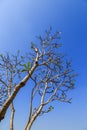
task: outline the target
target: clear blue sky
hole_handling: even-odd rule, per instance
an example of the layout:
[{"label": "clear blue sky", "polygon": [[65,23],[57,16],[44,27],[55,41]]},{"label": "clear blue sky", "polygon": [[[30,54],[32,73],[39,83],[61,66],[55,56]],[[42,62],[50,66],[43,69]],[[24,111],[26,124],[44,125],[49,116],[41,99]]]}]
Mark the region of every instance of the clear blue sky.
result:
[{"label": "clear blue sky", "polygon": [[[72,57],[73,61],[73,66],[75,69],[79,74],[77,78],[76,87],[76,89],[71,92],[71,94],[73,98],[72,104],[56,103],[55,104],[55,108],[52,112],[37,119],[37,120],[34,125],[33,124],[32,130],[87,130],[87,57],[87,4],[87,0],[0,0],[0,53],[8,52],[12,53],[14,52],[15,53],[19,48],[22,52],[26,52],[29,50],[30,42],[31,41],[35,39],[35,36],[42,34],[45,30],[49,28],[49,26],[52,26],[54,31],[57,30],[62,31],[62,35],[63,51],[67,53],[70,58]],[[26,88],[21,90],[21,91],[15,100],[15,107],[17,107],[16,113],[15,116],[15,130],[23,130],[24,125],[27,119],[28,110],[27,105],[29,92],[26,92],[27,88],[26,86]],[[9,130],[9,111],[8,109],[8,114],[6,114],[6,118],[0,124],[0,130]],[[24,98],[22,100],[22,94]]]}]

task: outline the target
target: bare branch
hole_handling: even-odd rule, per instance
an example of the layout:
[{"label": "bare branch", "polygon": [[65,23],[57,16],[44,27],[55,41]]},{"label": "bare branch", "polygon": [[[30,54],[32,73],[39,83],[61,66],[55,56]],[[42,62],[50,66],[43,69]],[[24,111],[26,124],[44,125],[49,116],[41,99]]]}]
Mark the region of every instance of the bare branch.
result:
[{"label": "bare branch", "polygon": [[[12,111],[14,111],[13,104],[13,102],[16,96],[22,87],[24,87],[27,82],[27,81],[31,80],[33,81],[32,86],[30,102],[30,111],[27,123],[25,127],[25,130],[30,130],[31,127],[34,122],[37,118],[39,116],[45,113],[47,113],[54,109],[55,108],[51,105],[53,101],[57,101],[70,103],[72,98],[68,98],[68,91],[73,89],[75,85],[75,81],[74,79],[75,75],[71,65],[71,61],[66,60],[65,56],[61,52],[61,46],[63,46],[59,43],[60,37],[61,32],[57,32],[53,34],[51,32],[51,27],[47,32],[46,30],[46,35],[43,39],[41,36],[37,38],[40,40],[38,45],[35,45],[32,41],[31,45],[32,53],[31,52],[26,54],[26,56],[20,56],[19,53],[15,56],[13,54],[10,58],[8,52],[6,56],[0,55],[0,104],[1,109],[0,112],[0,121],[3,119],[9,106],[11,106]],[[36,101],[36,104],[33,103]],[[13,115],[11,116],[14,116],[14,112]],[[7,96],[4,95],[8,94],[7,95]]]},{"label": "bare branch", "polygon": [[[25,86],[26,83],[30,78],[36,68],[37,68],[38,64],[38,55],[37,53],[36,59],[34,63],[34,64],[29,72],[23,79],[24,80],[20,80],[22,81],[16,85],[11,95],[4,103],[0,111],[0,121],[3,119],[8,108],[16,96],[20,89],[24,86]],[[2,57],[2,59],[3,59],[3,58]]]}]

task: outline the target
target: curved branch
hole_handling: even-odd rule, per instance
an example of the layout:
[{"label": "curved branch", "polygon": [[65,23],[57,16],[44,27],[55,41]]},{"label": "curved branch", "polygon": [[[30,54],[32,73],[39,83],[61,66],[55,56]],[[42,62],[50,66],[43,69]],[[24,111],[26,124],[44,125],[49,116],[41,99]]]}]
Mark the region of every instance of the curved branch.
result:
[{"label": "curved branch", "polygon": [[14,90],[10,97],[9,97],[3,105],[2,109],[0,111],[0,121],[3,120],[7,110],[10,105],[14,99],[21,88],[25,86],[26,83],[29,79],[38,65],[37,60],[38,60],[36,57],[36,61],[29,72],[29,74],[27,74],[21,82],[17,85],[16,85]]}]

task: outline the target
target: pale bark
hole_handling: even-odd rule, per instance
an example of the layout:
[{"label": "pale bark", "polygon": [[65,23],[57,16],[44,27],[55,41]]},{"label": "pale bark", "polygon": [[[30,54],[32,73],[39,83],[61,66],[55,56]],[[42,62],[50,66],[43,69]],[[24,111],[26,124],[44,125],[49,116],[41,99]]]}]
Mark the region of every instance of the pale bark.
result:
[{"label": "pale bark", "polygon": [[[35,86],[33,88],[31,93],[30,106],[30,111],[28,119],[25,127],[24,130],[30,130],[34,122],[37,118],[39,116],[45,113],[46,113],[50,112],[53,108],[52,106],[46,107],[46,109],[43,107],[46,105],[50,105],[50,103],[54,101],[69,102],[70,104],[71,99],[67,99],[67,91],[73,88],[74,87],[74,83],[73,83],[75,75],[73,75],[70,62],[65,61],[63,63],[64,57],[60,52],[59,54],[57,49],[62,45],[58,43],[54,43],[56,42],[54,41],[59,39],[58,34],[59,34],[58,32],[52,36],[50,36],[50,32],[47,32],[46,39],[39,37],[41,45],[40,44],[41,50],[32,43],[31,49],[32,48],[34,52],[35,53],[31,55],[32,62],[30,63],[34,63],[32,67],[29,71],[29,72],[20,83],[15,86],[13,91],[12,93],[3,105],[1,110],[0,111],[0,121],[3,119],[9,106],[11,107],[10,129],[11,130],[13,130],[13,122],[14,114],[13,102],[15,97],[22,87],[24,87],[27,82],[30,78],[34,81]],[[37,100],[38,98],[38,94],[40,99],[40,104],[36,106],[36,103],[34,106],[34,101]],[[6,82],[0,81],[6,86],[8,86],[4,83]],[[39,68],[36,70],[35,70],[38,66]],[[34,70],[35,72],[33,75]],[[34,98],[35,100],[33,100]]]},{"label": "pale bark", "polygon": [[12,102],[10,106],[11,110],[10,121],[10,130],[14,130],[14,113],[15,111],[13,103]]},{"label": "pale bark", "polygon": [[36,113],[33,115],[31,117],[28,121],[24,130],[30,130],[34,122],[38,116],[41,112],[43,107],[43,105],[41,104],[38,109]]},{"label": "pale bark", "polygon": [[[14,115],[15,109],[14,108],[13,101],[10,105],[11,112],[10,119],[10,130],[14,130]],[[8,97],[12,96],[11,95],[12,86],[13,76],[12,71],[10,71],[10,81],[8,87]],[[7,74],[7,80],[9,78]]]},{"label": "pale bark", "polygon": [[25,86],[26,83],[29,79],[38,65],[37,58],[36,61],[29,72],[19,84],[15,86],[13,93],[11,95],[6,101],[3,105],[2,109],[0,111],[0,121],[3,120],[7,110],[10,105],[13,101],[20,89]]}]

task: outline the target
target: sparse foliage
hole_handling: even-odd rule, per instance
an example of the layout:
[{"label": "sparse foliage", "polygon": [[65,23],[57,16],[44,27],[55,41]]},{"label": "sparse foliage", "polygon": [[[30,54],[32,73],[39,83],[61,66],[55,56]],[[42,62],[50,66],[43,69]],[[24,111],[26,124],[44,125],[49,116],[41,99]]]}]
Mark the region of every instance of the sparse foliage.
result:
[{"label": "sparse foliage", "polygon": [[[13,102],[15,98],[17,93],[19,92],[21,88],[25,86],[26,82],[31,79],[32,84],[32,88],[30,102],[30,112],[28,120],[24,130],[30,130],[31,127],[36,118],[40,115],[42,115],[49,112],[55,108],[52,106],[52,102],[57,101],[70,103],[72,98],[68,98],[67,92],[73,89],[75,84],[74,82],[75,82],[74,78],[76,75],[74,74],[74,70],[72,69],[71,62],[67,60],[66,59],[65,55],[63,55],[60,49],[62,45],[62,44],[59,43],[61,33],[59,32],[52,34],[51,29],[48,31],[46,31],[46,35],[44,38],[40,36],[38,37],[39,41],[38,46],[32,42],[31,45],[32,53],[30,53],[25,56],[20,56],[20,53],[18,52],[17,56],[12,56],[11,58],[7,52],[7,56],[0,55],[0,104],[1,109],[0,112],[0,120],[2,120],[3,119],[8,108]],[[35,100],[38,100],[38,104],[37,106],[33,105]]]}]

